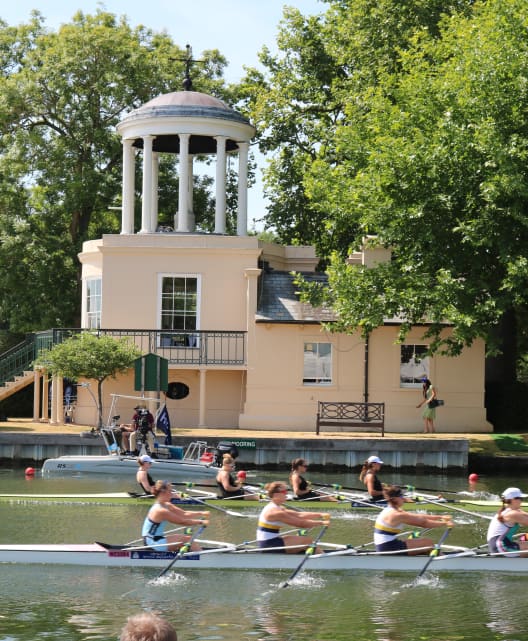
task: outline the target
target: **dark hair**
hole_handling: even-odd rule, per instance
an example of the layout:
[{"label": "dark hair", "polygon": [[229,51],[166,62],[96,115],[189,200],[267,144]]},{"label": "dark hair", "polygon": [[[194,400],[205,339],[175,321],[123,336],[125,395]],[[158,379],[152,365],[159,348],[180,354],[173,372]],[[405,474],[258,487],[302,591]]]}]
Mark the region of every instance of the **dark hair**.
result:
[{"label": "dark hair", "polygon": [[291,465],[291,470],[289,475],[290,483],[292,478],[293,474],[298,472],[298,468],[301,466],[306,466],[307,464],[305,459],[301,458],[297,458],[292,460]]},{"label": "dark hair", "polygon": [[403,498],[403,491],[399,486],[395,485],[389,485],[384,487],[383,491],[383,495],[390,505],[394,506],[393,504],[395,499],[399,498]]},{"label": "dark hair", "polygon": [[424,398],[426,397],[426,392],[428,388],[432,385],[431,381],[427,378],[426,378],[423,380],[422,391]]}]

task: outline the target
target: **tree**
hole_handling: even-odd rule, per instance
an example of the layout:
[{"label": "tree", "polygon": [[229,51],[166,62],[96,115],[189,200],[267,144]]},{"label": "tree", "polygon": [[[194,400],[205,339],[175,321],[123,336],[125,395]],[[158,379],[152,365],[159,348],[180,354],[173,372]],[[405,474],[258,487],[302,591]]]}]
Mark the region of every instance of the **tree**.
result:
[{"label": "tree", "polygon": [[440,16],[459,10],[468,10],[471,0],[324,0],[329,7],[325,15],[305,17],[296,9],[286,7],[277,40],[278,54],[274,55],[265,47],[258,57],[266,72],[250,69],[240,88],[249,114],[257,128],[260,151],[271,155],[264,181],[270,206],[263,223],[275,231],[281,241],[296,244],[314,244],[324,262],[334,249],[346,254],[353,238],[361,233],[359,225],[340,205],[338,199],[321,201],[311,188],[310,177],[320,161],[339,168],[342,155],[347,153],[340,141],[339,133],[342,127],[354,126],[357,111],[360,115],[369,109],[371,96],[384,74],[397,72],[401,67],[400,55],[410,46],[414,34],[423,30],[437,34]]},{"label": "tree", "polygon": [[34,362],[34,368],[42,367],[54,376],[66,377],[76,380],[81,378],[97,381],[97,395],[98,429],[102,427],[103,423],[102,416],[102,390],[103,382],[109,377],[116,378],[117,374],[124,374],[131,368],[135,360],[141,356],[141,351],[127,339],[116,339],[106,335],[100,336],[87,332],[82,332],[56,345],[48,351],[42,352]]},{"label": "tree", "polygon": [[[489,354],[501,347],[501,336],[514,335],[515,321],[527,306],[527,247],[528,45],[525,23],[525,3],[520,0],[439,3],[412,0],[402,3],[329,1],[331,7],[319,31],[333,57],[347,73],[344,82],[335,77],[333,95],[340,101],[342,116],[325,136],[312,163],[303,171],[302,181],[305,197],[327,215],[326,225],[335,251],[329,271],[329,287],[323,292],[312,292],[312,300],[332,305],[340,318],[333,328],[340,331],[372,330],[389,317],[403,317],[401,339],[413,323],[431,322],[426,333],[432,350],[455,354],[478,337],[485,339]],[[368,234],[373,242],[392,249],[392,262],[368,270],[343,264],[347,249],[357,249]],[[284,130],[284,110],[270,126],[279,136]],[[453,328],[449,337],[440,334],[447,321]],[[330,23],[335,27],[335,45],[328,39]],[[297,148],[285,135],[277,144]]]},{"label": "tree", "polygon": [[[12,27],[0,21],[0,202],[0,322],[13,331],[23,332],[58,326],[79,326],[80,306],[80,267],[77,256],[85,240],[118,231],[119,221],[109,207],[120,202],[122,149],[115,127],[128,110],[138,107],[156,95],[180,89],[184,73],[186,51],[174,43],[166,33],[156,33],[142,26],[132,28],[125,19],[98,9],[94,16],[77,12],[70,23],[62,25],[56,32],[46,29],[41,15],[35,11],[28,23]],[[216,49],[200,54],[204,64],[192,68],[195,90],[211,93],[229,102],[232,98],[222,79],[225,60]],[[211,218],[211,203],[197,195],[196,202],[204,202],[204,219]],[[176,168],[173,162],[166,170],[177,187]]]}]

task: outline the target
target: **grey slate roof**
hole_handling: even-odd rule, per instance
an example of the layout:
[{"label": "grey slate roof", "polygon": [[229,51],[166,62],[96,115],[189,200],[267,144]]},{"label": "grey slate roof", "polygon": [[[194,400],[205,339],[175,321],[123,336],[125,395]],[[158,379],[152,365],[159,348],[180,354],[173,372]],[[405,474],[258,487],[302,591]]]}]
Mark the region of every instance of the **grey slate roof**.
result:
[{"label": "grey slate roof", "polygon": [[[259,285],[259,297],[257,307],[256,322],[283,323],[316,323],[332,321],[335,317],[331,311],[323,308],[313,308],[310,304],[300,302],[297,292],[298,288],[294,283],[292,273],[281,271],[265,271],[261,273]],[[318,273],[307,273],[303,274],[305,281],[327,283],[327,274]]]}]

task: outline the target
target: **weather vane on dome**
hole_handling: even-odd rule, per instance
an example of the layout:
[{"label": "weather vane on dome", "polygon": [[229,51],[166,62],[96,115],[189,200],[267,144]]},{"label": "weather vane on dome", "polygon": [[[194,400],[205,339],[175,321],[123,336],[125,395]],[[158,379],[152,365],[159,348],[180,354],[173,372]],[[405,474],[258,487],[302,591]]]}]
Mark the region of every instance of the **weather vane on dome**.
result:
[{"label": "weather vane on dome", "polygon": [[183,81],[183,87],[185,91],[191,91],[193,84],[190,75],[191,66],[194,64],[204,64],[207,62],[204,60],[197,60],[193,59],[192,54],[192,47],[187,43],[186,48],[187,53],[186,57],[172,58],[172,60],[177,60],[185,62],[185,77]]}]

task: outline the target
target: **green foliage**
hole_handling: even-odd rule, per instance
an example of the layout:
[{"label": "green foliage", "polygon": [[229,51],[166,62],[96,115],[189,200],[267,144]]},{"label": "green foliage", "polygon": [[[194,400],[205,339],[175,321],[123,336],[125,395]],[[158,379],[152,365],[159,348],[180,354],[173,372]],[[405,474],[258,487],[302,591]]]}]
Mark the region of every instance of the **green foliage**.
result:
[{"label": "green foliage", "polygon": [[110,336],[100,336],[87,332],[82,332],[54,346],[51,350],[42,352],[34,362],[34,368],[42,367],[55,376],[66,377],[75,380],[83,379],[96,380],[98,384],[98,398],[99,428],[102,424],[102,383],[108,378],[116,378],[117,374],[126,373],[132,366],[135,360],[141,356],[141,351],[127,339],[115,339]]},{"label": "green foliage", "polygon": [[[294,12],[288,13],[278,41],[284,60],[263,55],[271,80],[253,73],[246,81],[257,93],[248,92],[250,108],[265,130],[262,146],[276,151],[269,177],[277,200],[292,206],[278,223],[277,234],[287,235],[288,213],[294,230],[300,217],[292,203],[296,185],[286,183],[289,168],[309,211],[318,212],[322,225],[317,232],[303,224],[303,242],[314,242],[330,263],[327,293],[306,289],[313,301],[321,300],[337,311],[336,331],[371,331],[389,317],[405,318],[400,339],[414,323],[431,322],[426,333],[433,350],[456,354],[479,337],[485,340],[489,354],[501,347],[495,331],[504,315],[513,310],[520,319],[528,304],[528,216],[528,33],[526,29],[526,4],[521,0],[454,1],[329,0],[325,17],[304,19]],[[372,243],[392,250],[392,262],[368,270],[342,264],[350,249],[357,250],[368,234]],[[302,65],[316,49],[322,64],[311,58],[313,70]],[[440,335],[446,322],[453,327],[448,338]]]},{"label": "green foliage", "polygon": [[[93,16],[77,11],[70,23],[64,24],[56,31],[47,30],[41,15],[35,11],[28,23],[12,27],[0,21],[0,234],[0,322],[13,331],[24,332],[52,327],[80,325],[80,267],[77,257],[84,241],[120,230],[118,217],[107,209],[120,204],[122,148],[115,126],[128,111],[138,107],[159,94],[177,90],[184,75],[185,49],[174,43],[166,33],[157,33],[142,26],[131,27],[125,19],[99,9]],[[229,102],[234,95],[223,86],[222,73],[226,62],[216,49],[199,55],[206,63],[193,68],[193,79],[196,90],[211,93]],[[198,194],[194,202],[204,205],[203,219],[211,219],[211,206],[207,196]],[[165,169],[177,188],[176,165]]]}]

